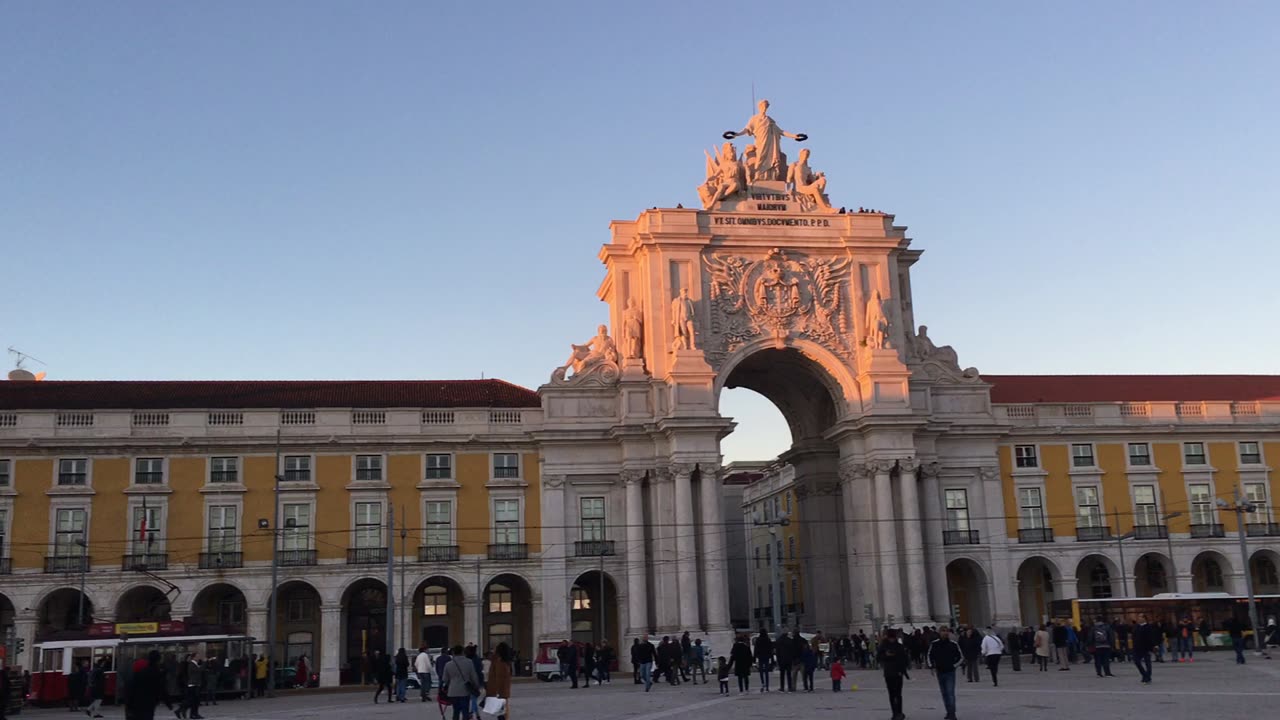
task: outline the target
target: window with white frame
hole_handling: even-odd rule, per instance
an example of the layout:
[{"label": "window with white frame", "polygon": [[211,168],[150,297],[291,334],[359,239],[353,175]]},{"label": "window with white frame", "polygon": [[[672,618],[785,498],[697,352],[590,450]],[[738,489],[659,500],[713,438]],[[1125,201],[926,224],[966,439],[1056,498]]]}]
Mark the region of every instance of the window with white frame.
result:
[{"label": "window with white frame", "polygon": [[591,609],[591,604],[588,592],[584,589],[578,586],[574,586],[571,591],[572,610],[587,610]]},{"label": "window with white frame", "polygon": [[237,599],[224,599],[219,602],[218,607],[218,623],[224,625],[240,625],[246,622],[246,605],[244,601]]},{"label": "window with white frame", "polygon": [[1038,464],[1037,449],[1035,445],[1016,445],[1014,449],[1015,451],[1015,466],[1018,468],[1037,468]]},{"label": "window with white frame", "polygon": [[495,453],[493,456],[493,477],[499,479],[520,478],[519,458],[518,454],[514,453]]},{"label": "window with white frame", "polygon": [[490,585],[487,593],[489,609],[489,613],[507,613],[512,612],[513,606],[513,593],[509,587],[498,584]]},{"label": "window with white frame", "polygon": [[1071,445],[1072,451],[1072,466],[1078,468],[1090,468],[1095,466],[1094,448],[1091,443],[1076,443]]},{"label": "window with white frame", "polygon": [[605,541],[605,499],[601,497],[585,497],[580,499],[580,509],[581,541]]},{"label": "window with white frame", "polygon": [[282,508],[283,526],[281,530],[282,541],[280,546],[285,550],[310,550],[310,531],[311,507],[309,503],[285,503]]},{"label": "window with white frame", "polygon": [[55,514],[55,555],[59,557],[79,556],[82,551],[75,541],[84,539],[86,530],[87,512],[82,508],[58,508]]},{"label": "window with white frame", "polygon": [[768,587],[768,599],[769,607],[773,607],[775,595],[774,587],[771,583]]},{"label": "window with white frame", "polygon": [[296,456],[285,456],[284,461],[284,474],[283,479],[288,482],[309,482],[311,479],[311,457],[307,455],[300,455]]},{"label": "window with white frame", "polygon": [[137,458],[135,462],[134,483],[138,485],[149,484],[162,484],[164,480],[163,466],[164,462],[162,458]]},{"label": "window with white frame", "polygon": [[1096,486],[1078,486],[1075,490],[1075,496],[1077,508],[1077,526],[1081,528],[1103,528],[1103,522],[1098,489]]},{"label": "window with white frame", "polygon": [[945,499],[947,531],[969,531],[969,513],[967,503],[967,491],[963,489],[946,489],[944,495]]},{"label": "window with white frame", "polygon": [[1246,501],[1255,507],[1255,511],[1247,514],[1246,523],[1267,523],[1270,519],[1267,496],[1267,487],[1265,483],[1245,483],[1243,488]]},{"label": "window with white frame", "polygon": [[1191,525],[1209,525],[1214,523],[1213,498],[1209,484],[1194,483],[1187,486],[1190,501]]},{"label": "window with white frame", "polygon": [[208,514],[209,533],[208,542],[208,553],[220,553],[235,552],[237,545],[237,526],[238,514],[236,505],[215,505],[209,507]]},{"label": "window with white frame", "polygon": [[83,458],[63,459],[59,460],[58,481],[58,486],[84,486],[87,482],[87,476],[88,460]]},{"label": "window with white frame", "polygon": [[378,502],[356,502],[354,506],[355,519],[354,524],[354,547],[359,548],[373,548],[382,546],[382,504]]},{"label": "window with white frame", "polygon": [[235,457],[211,457],[210,483],[237,483],[239,480],[239,458]]},{"label": "window with white frame", "polygon": [[452,545],[452,502],[447,500],[434,500],[426,502],[426,527],[425,542],[427,546],[439,547]]},{"label": "window with white frame", "polygon": [[1133,489],[1135,516],[1135,525],[1146,527],[1159,525],[1160,520],[1154,485],[1135,485]]},{"label": "window with white frame", "polygon": [[1128,462],[1131,467],[1151,466],[1151,460],[1150,445],[1147,443],[1128,443]]},{"label": "window with white frame", "polygon": [[446,452],[441,454],[427,454],[425,460],[425,479],[452,479],[452,456]]},{"label": "window with white frame", "polygon": [[312,599],[303,597],[291,597],[288,602],[287,607],[287,619],[291,622],[300,622],[312,620],[315,614],[315,603]]},{"label": "window with white frame", "polygon": [[1239,461],[1241,465],[1254,465],[1261,464],[1262,460],[1258,442],[1252,441],[1239,442]]},{"label": "window with white frame", "polygon": [[1045,527],[1041,491],[1039,487],[1021,487],[1018,491],[1021,525],[1021,529],[1041,529]]},{"label": "window with white frame", "polygon": [[1204,444],[1199,442],[1189,442],[1183,444],[1184,454],[1184,464],[1189,466],[1192,465],[1206,465],[1206,457]]},{"label": "window with white frame", "polygon": [[139,505],[133,508],[131,541],[134,554],[138,555],[156,551],[161,535],[161,508],[153,505],[143,506]]},{"label": "window with white frame", "polygon": [[799,591],[799,579],[793,576],[790,581],[791,585],[790,591],[791,593],[791,604],[799,604],[799,600],[800,596]]},{"label": "window with white frame", "polygon": [[427,586],[424,592],[424,615],[433,617],[438,616],[445,616],[448,612],[448,591],[444,586]]},{"label": "window with white frame", "polygon": [[381,455],[356,455],[355,480],[360,481],[381,481],[383,478],[383,464]]},{"label": "window with white frame", "polygon": [[494,542],[499,545],[510,544],[520,544],[520,501],[515,499],[500,499],[494,501]]},{"label": "window with white frame", "polygon": [[7,487],[12,484],[11,475],[11,461],[7,459],[0,459],[0,487]]}]

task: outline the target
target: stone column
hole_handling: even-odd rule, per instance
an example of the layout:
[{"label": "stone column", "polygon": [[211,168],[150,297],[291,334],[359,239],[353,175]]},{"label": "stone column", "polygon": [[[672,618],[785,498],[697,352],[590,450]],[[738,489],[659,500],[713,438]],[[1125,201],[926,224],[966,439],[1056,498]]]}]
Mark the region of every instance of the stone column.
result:
[{"label": "stone column", "polygon": [[991,612],[990,621],[998,626],[1016,625],[1021,619],[1018,598],[1014,589],[1015,574],[1011,572],[1006,514],[1018,512],[1016,508],[1006,511],[1000,473],[998,466],[985,466],[979,469],[980,499],[979,511],[986,517],[985,532],[979,537],[984,546],[991,548],[986,569],[990,589],[988,595]]},{"label": "stone column", "polygon": [[900,561],[897,544],[891,473],[895,465],[894,461],[879,460],[871,463],[875,481],[876,511],[876,522],[878,538],[878,563],[880,574],[882,609],[878,614],[885,621],[892,615],[895,621],[900,621],[904,616],[902,604],[900,572],[898,565]]},{"label": "stone column", "polygon": [[843,510],[843,532],[845,540],[845,579],[847,583],[850,612],[848,633],[852,634],[859,630],[870,630],[865,604],[874,603],[878,615],[880,610],[878,595],[879,577],[874,569],[874,555],[869,551],[874,545],[874,522],[862,522],[869,519],[871,471],[867,464],[849,463],[840,466],[839,475],[842,484],[841,499]]},{"label": "stone column", "polygon": [[921,531],[924,541],[929,591],[930,611],[933,622],[944,624],[949,621],[951,613],[948,586],[946,576],[944,546],[942,540],[942,531],[945,526],[944,511],[942,507],[939,477],[942,468],[938,462],[924,463],[920,469],[922,484],[924,520],[921,525]]},{"label": "stone column", "polygon": [[730,623],[728,604],[728,578],[726,550],[726,529],[723,514],[719,468],[713,465],[699,465],[703,538],[702,559],[703,586],[706,593],[706,628],[711,631],[728,630]]},{"label": "stone column", "polygon": [[916,471],[918,464],[914,459],[899,461],[899,481],[901,488],[904,551],[902,564],[906,570],[908,604],[906,621],[918,624],[926,623],[930,617],[923,527],[921,523]]},{"label": "stone column", "polygon": [[676,599],[680,591],[674,569],[677,556],[676,545],[677,528],[672,520],[675,516],[675,505],[671,472],[665,467],[650,472],[650,487],[652,494],[650,525],[653,539],[653,557],[647,567],[652,587],[651,595],[654,601],[653,614],[657,633],[670,633],[681,629],[679,609]]},{"label": "stone column", "polygon": [[321,620],[321,628],[319,641],[321,648],[321,656],[319,665],[320,687],[337,687],[340,683],[340,675],[341,663],[340,654],[342,630],[341,625],[342,608],[339,604],[325,605],[320,608]]},{"label": "stone column", "polygon": [[11,666],[20,665],[25,669],[31,670],[35,664],[35,635],[38,628],[38,619],[35,611],[25,612],[18,610],[14,617],[14,626],[15,638],[22,638],[25,642],[25,649],[18,657],[9,659],[6,664]]},{"label": "stone column", "polygon": [[265,607],[261,608],[249,607],[247,610],[247,634],[255,638],[267,638],[267,628],[268,612]]},{"label": "stone column", "polygon": [[[560,639],[570,637],[570,612],[568,604],[569,587],[573,579],[568,577],[565,500],[565,475],[543,474],[542,481],[541,507],[542,543],[543,551],[541,565],[540,594],[543,599],[542,631],[548,635],[535,635],[535,641],[545,639]],[[477,619],[474,641],[479,645],[483,636]]]},{"label": "stone column", "polygon": [[696,528],[693,518],[693,503],[691,479],[694,465],[685,463],[678,463],[671,466],[675,487],[676,570],[678,593],[679,623],[681,630],[692,630],[699,626],[699,607],[695,534]]},{"label": "stone column", "polygon": [[643,502],[643,484],[645,472],[636,470],[622,470],[621,478],[625,486],[626,530],[627,603],[630,627],[626,629],[626,635],[637,635],[647,633],[650,628],[648,617],[648,603],[644,507]]}]

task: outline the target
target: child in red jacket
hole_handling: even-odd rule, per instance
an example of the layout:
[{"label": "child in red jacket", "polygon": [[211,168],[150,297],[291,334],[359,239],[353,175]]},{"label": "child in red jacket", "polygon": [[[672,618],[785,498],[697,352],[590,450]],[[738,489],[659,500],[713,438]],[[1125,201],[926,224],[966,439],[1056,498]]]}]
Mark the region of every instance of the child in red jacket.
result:
[{"label": "child in red jacket", "polygon": [[830,673],[832,682],[833,692],[839,692],[841,689],[841,681],[846,675],[845,670],[840,660],[836,660],[831,664]]}]

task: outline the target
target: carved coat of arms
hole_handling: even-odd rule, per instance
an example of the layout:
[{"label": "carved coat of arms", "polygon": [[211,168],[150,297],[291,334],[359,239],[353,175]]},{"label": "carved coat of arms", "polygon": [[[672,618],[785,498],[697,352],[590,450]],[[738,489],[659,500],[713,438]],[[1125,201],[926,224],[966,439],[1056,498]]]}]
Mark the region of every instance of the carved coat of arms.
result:
[{"label": "carved coat of arms", "polygon": [[722,254],[709,254],[703,259],[710,278],[710,295],[712,307],[712,334],[720,336],[718,345],[707,349],[712,360],[717,361],[743,344],[763,335],[774,338],[780,348],[788,336],[806,337],[845,357],[852,357],[853,350],[842,294],[850,260],[840,258],[811,259],[800,254],[774,249],[761,259]]}]

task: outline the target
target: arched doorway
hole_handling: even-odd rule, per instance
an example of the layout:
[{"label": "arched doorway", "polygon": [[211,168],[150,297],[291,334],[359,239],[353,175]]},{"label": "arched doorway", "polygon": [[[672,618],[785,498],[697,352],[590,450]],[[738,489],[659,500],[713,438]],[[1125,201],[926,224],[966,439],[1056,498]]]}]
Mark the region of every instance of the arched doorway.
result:
[{"label": "arched doorway", "polygon": [[1255,594],[1280,594],[1280,555],[1272,550],[1257,550],[1250,559],[1250,571]]},{"label": "arched doorway", "polygon": [[1134,572],[1134,581],[1135,597],[1151,597],[1157,594],[1170,592],[1174,592],[1172,566],[1169,560],[1165,555],[1155,552],[1143,554],[1135,563]]},{"label": "arched doorway", "polygon": [[1036,626],[1045,622],[1050,614],[1050,604],[1057,596],[1055,592],[1060,575],[1056,566],[1047,558],[1036,556],[1024,560],[1019,567],[1017,575],[1020,611],[1023,625]]},{"label": "arched doorway", "polygon": [[490,581],[485,589],[483,601],[483,626],[482,651],[489,652],[501,642],[505,642],[519,653],[522,662],[533,659],[532,630],[532,594],[529,584],[520,576],[508,573],[499,575]]},{"label": "arched doorway", "polygon": [[365,578],[353,582],[344,592],[341,603],[343,618],[342,658],[347,672],[343,673],[342,682],[362,682],[366,660],[375,649],[385,651],[387,645],[386,626],[387,595],[385,583],[371,578]]},{"label": "arched doorway", "polygon": [[10,629],[15,623],[15,609],[11,600],[6,596],[0,593],[0,637],[9,638]]},{"label": "arched doorway", "polygon": [[81,595],[78,590],[71,588],[60,588],[49,593],[40,603],[38,609],[38,624],[36,640],[50,639],[58,633],[68,630],[76,630],[84,627],[93,622],[95,615],[94,605],[89,597],[85,596],[83,603],[83,615],[77,619],[81,605],[80,601]]},{"label": "arched doorway", "polygon": [[1082,559],[1076,568],[1077,590],[1077,596],[1082,599],[1102,599],[1121,596],[1121,592],[1118,569],[1110,559],[1101,555],[1089,555]]},{"label": "arched doorway", "polygon": [[1212,551],[1205,551],[1196,556],[1192,564],[1192,583],[1194,592],[1232,592],[1231,574],[1232,569],[1228,560],[1219,553]]},{"label": "arched doorway", "polygon": [[452,579],[444,576],[432,576],[421,582],[415,590],[413,598],[413,618],[412,637],[420,644],[432,649],[450,647],[454,644],[462,642],[464,635],[464,594],[460,585]]},{"label": "arched doorway", "polygon": [[121,595],[116,604],[115,618],[117,623],[144,622],[159,622],[171,620],[171,607],[169,597],[158,588],[148,585],[141,585],[130,589]]},{"label": "arched doorway", "polygon": [[223,632],[229,634],[241,634],[247,631],[247,604],[244,594],[235,586],[224,583],[216,583],[201,590],[193,600],[192,613],[192,621],[195,625],[207,628],[211,631]]},{"label": "arched doorway", "polygon": [[279,667],[295,666],[300,656],[306,655],[310,668],[320,670],[320,649],[325,640],[322,636],[320,610],[322,602],[319,592],[309,583],[299,580],[291,580],[280,585],[277,592],[276,648],[273,654]]},{"label": "arched doorway", "polygon": [[950,602],[956,613],[956,622],[963,624],[983,627],[991,622],[989,598],[989,584],[986,574],[978,563],[968,558],[960,558],[952,561],[946,566],[946,571]]},{"label": "arched doorway", "polygon": [[[598,570],[582,573],[573,583],[570,590],[571,628],[572,640],[579,642],[588,642],[598,645],[606,639],[615,649],[619,647],[619,619],[616,584],[609,575]],[[603,621],[604,625],[603,634],[600,627]]]}]

